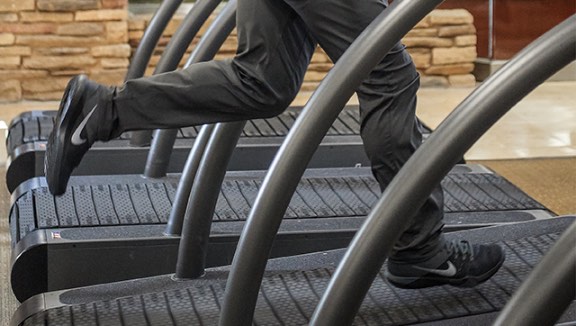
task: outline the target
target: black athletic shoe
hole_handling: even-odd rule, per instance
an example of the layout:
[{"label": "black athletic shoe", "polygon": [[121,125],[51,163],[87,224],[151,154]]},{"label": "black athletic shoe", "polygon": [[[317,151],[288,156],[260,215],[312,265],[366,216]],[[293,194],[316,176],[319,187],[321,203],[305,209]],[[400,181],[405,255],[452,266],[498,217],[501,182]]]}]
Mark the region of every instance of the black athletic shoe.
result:
[{"label": "black athletic shoe", "polygon": [[416,289],[449,284],[450,285],[460,287],[472,287],[487,280],[495,274],[502,265],[505,259],[504,251],[499,246],[494,244],[488,245],[473,245],[466,241],[459,241],[447,242],[442,252],[430,259],[424,262],[413,264],[389,261],[386,275],[390,283],[396,287],[408,289]]},{"label": "black athletic shoe", "polygon": [[81,75],[70,80],[64,93],[52,132],[49,137],[46,150],[44,168],[49,190],[54,195],[60,195],[64,193],[72,171],[78,166],[82,158],[95,141],[95,135],[89,135],[90,130],[94,134],[94,127],[87,128],[88,122],[100,105],[98,94],[99,85],[88,81],[87,76]]}]

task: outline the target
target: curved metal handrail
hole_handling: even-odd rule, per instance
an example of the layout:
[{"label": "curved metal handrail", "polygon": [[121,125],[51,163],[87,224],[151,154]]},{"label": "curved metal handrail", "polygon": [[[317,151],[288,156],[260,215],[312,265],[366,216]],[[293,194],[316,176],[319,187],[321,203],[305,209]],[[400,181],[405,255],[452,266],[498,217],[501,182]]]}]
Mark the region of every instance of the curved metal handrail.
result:
[{"label": "curved metal handrail", "polygon": [[480,86],[455,109],[408,161],[387,188],[362,227],[355,236],[343,259],[334,274],[311,320],[311,325],[320,325],[347,324],[351,323],[362,301],[396,240],[409,221],[406,217],[413,216],[431,192],[434,186],[438,184],[463,154],[474,144],[479,137],[515,104],[536,87],[560,69],[576,58],[576,15],[574,15],[528,46]]},{"label": "curved metal handrail", "polygon": [[[207,30],[202,37],[184,66],[185,68],[194,63],[211,60],[234,28],[236,23],[235,19],[236,1],[231,2],[233,3],[228,2]],[[177,129],[165,129],[154,131],[154,135],[145,170],[145,176],[158,178],[166,175],[169,162],[178,131]],[[203,148],[195,144],[195,148],[197,149],[198,161],[203,153]]]},{"label": "curved metal handrail", "polygon": [[183,227],[183,223],[190,198],[191,189],[198,171],[203,154],[215,128],[215,124],[210,124],[202,127],[199,132],[195,140],[192,148],[183,168],[183,172],[178,183],[178,186],[174,197],[174,201],[171,209],[166,228],[164,232],[165,235],[177,236],[181,235]]},{"label": "curved metal handrail", "polygon": [[175,275],[175,279],[188,279],[200,277],[204,274],[205,266],[205,261],[212,222],[218,197],[226,172],[226,168],[231,157],[230,153],[235,149],[237,143],[229,139],[238,139],[247,121],[238,121],[216,124],[201,161],[191,191],[190,199],[187,206],[182,236],[179,244],[178,257]]},{"label": "curved metal handrail", "polygon": [[[157,74],[175,70],[190,44],[202,26],[222,0],[198,0],[192,7],[183,20],[174,34],[171,38],[156,67],[153,74]],[[150,144],[152,131],[137,131],[132,133],[130,141],[131,145],[136,146],[144,146]],[[148,163],[144,174],[147,175]],[[150,154],[147,161],[150,162]],[[137,77],[142,77],[144,70],[142,74]]]},{"label": "curved metal handrail", "polygon": [[[207,144],[211,136],[214,125],[203,125],[188,158],[176,192],[175,199],[171,212],[165,233],[171,235],[177,235],[181,233],[187,205],[193,183]],[[186,67],[196,62],[200,62],[209,60],[213,58],[230,33],[234,28],[236,24],[235,16],[237,5],[237,0],[230,0],[225,6],[208,29],[196,47],[194,51],[185,65]],[[154,140],[156,142],[165,144],[153,147],[160,151],[171,150],[172,146],[165,143],[170,137],[170,133],[178,132],[175,130],[161,130],[156,132]],[[151,155],[154,155],[151,148]]]},{"label": "curved metal handrail", "polygon": [[412,0],[410,1],[394,1],[355,41],[328,74],[317,90],[313,95],[290,131],[274,160],[266,177],[241,235],[226,288],[220,323],[222,325],[251,325],[255,305],[269,252],[285,211],[301,177],[312,155],[346,103],[361,82],[394,45],[442,0]]},{"label": "curved metal handrail", "polygon": [[149,23],[137,48],[130,64],[128,70],[125,80],[128,80],[142,77],[144,74],[154,49],[164,30],[183,0],[164,0],[157,9]]}]

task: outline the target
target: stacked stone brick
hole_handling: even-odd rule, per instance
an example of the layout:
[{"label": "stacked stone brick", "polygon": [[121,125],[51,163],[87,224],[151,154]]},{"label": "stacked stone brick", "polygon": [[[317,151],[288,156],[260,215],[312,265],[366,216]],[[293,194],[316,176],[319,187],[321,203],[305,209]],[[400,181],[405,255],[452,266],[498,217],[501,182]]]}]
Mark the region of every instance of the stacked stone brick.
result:
[{"label": "stacked stone brick", "polygon": [[[130,59],[139,43],[152,15],[129,15],[127,0],[0,0],[0,101],[35,100],[50,100],[59,99],[70,77],[79,73],[85,73],[95,80],[107,84],[120,84],[124,78]],[[476,55],[476,38],[472,15],[464,10],[435,10],[421,21],[403,40],[421,75],[423,86],[473,86],[475,82],[472,72]],[[334,64],[319,47],[313,57],[302,88],[306,91],[314,90]],[[167,44],[183,19],[183,15],[176,15],[166,29],[153,54],[146,75],[152,74]],[[231,58],[236,50],[237,40],[235,30],[217,54],[216,59]],[[191,51],[205,31],[205,26],[188,49],[188,53],[183,57],[180,67],[186,62]]]},{"label": "stacked stone brick", "polygon": [[63,90],[70,77],[79,73],[86,73],[92,78],[108,84],[117,84],[123,80],[129,63],[130,49],[128,42],[128,21],[127,0],[0,0],[0,101],[31,100],[52,100],[61,98]]},{"label": "stacked stone brick", "polygon": [[[476,56],[476,33],[473,23],[473,17],[467,10],[436,10],[424,18],[403,40],[417,67],[422,77],[421,82],[423,87],[434,86],[438,87],[457,86],[475,86],[475,79],[472,73]],[[302,89],[306,91],[314,90],[334,64],[319,47],[313,57],[305,77]],[[182,16],[177,16],[170,23],[156,49],[146,73],[151,74],[154,70],[170,38],[177,29],[183,18]],[[134,52],[151,17],[150,15],[131,17],[129,25],[130,43]],[[215,59],[231,58],[235,53],[237,41],[235,31],[226,41]],[[181,63],[180,68],[184,65],[191,51],[203,33],[204,28],[195,39]]]},{"label": "stacked stone brick", "polygon": [[474,62],[477,58],[476,45],[477,38],[472,16],[468,11],[461,9],[435,10],[427,16],[403,38],[403,42],[407,47],[422,77],[422,86],[475,86],[475,78],[471,73],[474,68]]}]

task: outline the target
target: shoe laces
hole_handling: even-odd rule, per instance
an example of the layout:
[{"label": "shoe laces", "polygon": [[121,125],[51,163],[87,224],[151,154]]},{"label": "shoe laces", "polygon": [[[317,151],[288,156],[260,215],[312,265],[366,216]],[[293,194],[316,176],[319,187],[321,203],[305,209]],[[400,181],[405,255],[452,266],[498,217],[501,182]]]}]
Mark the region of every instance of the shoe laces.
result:
[{"label": "shoe laces", "polygon": [[468,260],[473,260],[474,256],[474,252],[472,244],[465,240],[454,240],[447,242],[445,246],[451,257],[454,257],[455,259]]}]

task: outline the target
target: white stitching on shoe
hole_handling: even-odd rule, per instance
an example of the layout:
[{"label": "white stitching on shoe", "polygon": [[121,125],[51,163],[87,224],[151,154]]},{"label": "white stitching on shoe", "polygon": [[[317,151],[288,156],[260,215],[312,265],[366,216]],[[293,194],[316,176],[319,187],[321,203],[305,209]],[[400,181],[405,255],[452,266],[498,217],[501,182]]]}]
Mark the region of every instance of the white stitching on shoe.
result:
[{"label": "white stitching on shoe", "polygon": [[88,113],[77,127],[73,134],[72,133],[71,142],[72,144],[78,146],[83,144],[87,141],[81,137],[81,133],[84,128],[86,125],[89,119],[94,112],[98,105],[96,104],[90,112]]}]

